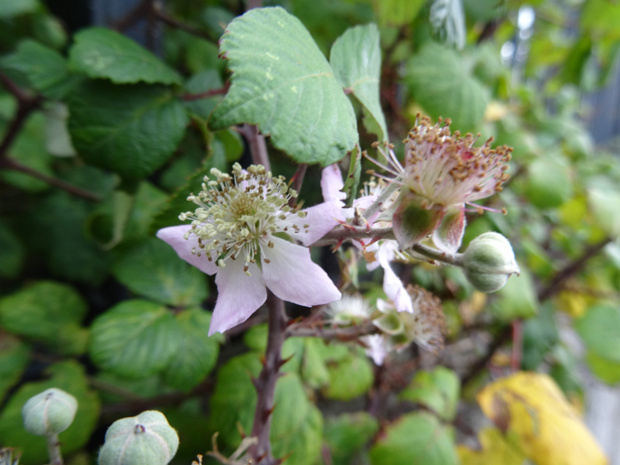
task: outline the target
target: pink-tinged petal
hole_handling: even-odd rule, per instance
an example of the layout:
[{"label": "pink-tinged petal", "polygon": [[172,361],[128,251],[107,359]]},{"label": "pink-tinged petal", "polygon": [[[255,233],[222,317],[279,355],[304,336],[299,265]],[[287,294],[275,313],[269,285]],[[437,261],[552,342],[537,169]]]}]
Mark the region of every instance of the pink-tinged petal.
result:
[{"label": "pink-tinged petal", "polygon": [[273,249],[261,243],[261,253],[263,258],[269,260],[268,264],[264,260],[262,266],[264,279],[267,286],[275,295],[284,300],[303,306],[309,306],[326,304],[341,299],[341,294],[322,268],[312,262],[309,249],[276,237],[269,237],[273,245]]},{"label": "pink-tinged petal", "polygon": [[332,164],[322,170],[321,179],[320,183],[324,200],[326,201],[337,200],[342,201],[346,198],[346,194],[342,190],[344,186],[341,171],[337,164]]},{"label": "pink-tinged petal", "polygon": [[428,235],[432,233],[438,225],[443,215],[443,210],[434,208],[428,209],[421,207],[418,197],[406,190],[398,200],[399,204],[392,217],[393,230],[397,240],[401,247],[405,249],[425,239]]},{"label": "pink-tinged petal", "polygon": [[394,303],[394,305],[399,312],[405,311],[410,313],[414,313],[414,310],[411,298],[407,292],[402,282],[392,269],[389,262],[382,259],[380,259],[380,263],[384,271],[383,289],[388,298]]},{"label": "pink-tinged petal", "polygon": [[463,205],[461,205],[446,211],[439,225],[432,234],[433,243],[440,249],[452,253],[456,253],[461,246],[466,224],[466,220]]},{"label": "pink-tinged petal", "polygon": [[[308,216],[302,218],[295,214],[288,215],[286,219],[278,221],[278,227],[282,229],[287,226],[287,234],[308,246],[317,241],[339,224],[345,221],[345,217],[343,213],[342,203],[336,200],[332,200],[303,210]],[[303,225],[308,225],[308,228],[304,228]],[[296,229],[293,225],[298,227]]]},{"label": "pink-tinged petal", "polygon": [[252,276],[247,276],[243,270],[245,263],[241,260],[227,260],[225,268],[220,268],[215,280],[218,291],[218,298],[213,312],[208,335],[210,336],[217,332],[223,332],[245,321],[266,301],[267,293],[260,269],[255,264],[249,263],[249,271]]},{"label": "pink-tinged petal", "polygon": [[387,355],[388,351],[382,335],[376,334],[372,334],[374,335],[362,336],[360,339],[367,347],[365,351],[366,355],[373,359],[374,363],[379,366],[383,364],[384,360]]},{"label": "pink-tinged petal", "polygon": [[190,236],[188,240],[184,238],[185,233],[191,229],[191,225],[179,225],[158,230],[156,234],[157,237],[167,243],[173,248],[180,258],[199,269],[203,272],[209,275],[215,274],[219,269],[215,263],[208,260],[204,254],[198,256],[192,252],[192,249],[197,248],[198,244],[196,236]]}]

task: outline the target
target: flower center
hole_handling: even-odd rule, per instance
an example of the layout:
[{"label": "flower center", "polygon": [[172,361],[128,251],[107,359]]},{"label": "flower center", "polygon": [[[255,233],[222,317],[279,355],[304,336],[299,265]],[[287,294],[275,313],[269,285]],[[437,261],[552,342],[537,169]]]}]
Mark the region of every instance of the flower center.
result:
[{"label": "flower center", "polygon": [[233,260],[241,259],[245,262],[244,271],[248,273],[250,263],[260,262],[260,240],[268,247],[274,247],[268,237],[279,232],[277,219],[285,219],[288,214],[302,214],[288,206],[289,200],[297,196],[296,192],[288,187],[282,177],[274,177],[260,165],[253,165],[244,170],[235,162],[231,176],[213,168],[210,173],[214,179],[205,176],[201,191],[197,195],[191,194],[187,199],[199,206],[195,211],[183,213],[178,217],[182,220],[191,219],[192,229],[186,233],[185,238],[195,235],[198,240],[198,246],[192,252],[200,256],[204,254],[209,261],[215,261],[218,266],[223,267],[229,258]]}]

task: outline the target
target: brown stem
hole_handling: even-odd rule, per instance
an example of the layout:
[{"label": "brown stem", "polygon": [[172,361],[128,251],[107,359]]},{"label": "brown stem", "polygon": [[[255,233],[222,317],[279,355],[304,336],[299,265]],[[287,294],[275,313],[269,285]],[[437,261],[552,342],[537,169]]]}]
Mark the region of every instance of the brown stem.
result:
[{"label": "brown stem", "polygon": [[270,434],[272,415],[275,406],[274,401],[276,382],[281,375],[280,370],[283,363],[281,354],[282,346],[286,337],[287,318],[285,312],[284,302],[268,291],[267,306],[269,311],[268,330],[268,339],[263,368],[258,378],[254,380],[257,393],[257,401],[251,436],[258,438],[258,443],[249,449],[249,454],[255,462],[264,465],[274,465],[279,462],[273,458],[270,440]]},{"label": "brown stem", "polygon": [[331,327],[325,328],[316,326],[312,327],[305,326],[304,322],[292,325],[287,328],[286,333],[286,337],[319,337],[326,340],[334,339],[342,341],[348,341],[355,340],[361,336],[373,334],[379,331],[370,320],[355,326],[345,327]]},{"label": "brown stem", "polygon": [[86,199],[98,202],[102,200],[99,196],[89,191],[73,185],[60,179],[49,176],[36,170],[24,165],[13,159],[9,158],[0,159],[0,168],[3,168],[21,172],[44,182],[50,185],[61,189],[74,195],[82,197]]},{"label": "brown stem", "polygon": [[211,97],[216,95],[220,95],[224,94],[228,91],[229,85],[220,88],[208,90],[209,91],[202,92],[195,94],[185,94],[181,96],[181,99],[185,101],[191,101],[203,99]]},{"label": "brown stem", "polygon": [[269,159],[264,136],[259,131],[256,125],[244,124],[237,127],[237,131],[247,140],[249,145],[253,163],[258,165],[262,165],[267,171],[271,171]]},{"label": "brown stem", "polygon": [[[291,179],[292,184],[292,188],[298,193],[300,192],[302,187],[305,176],[308,166],[307,164],[303,163],[298,166],[298,167],[296,172]],[[291,198],[291,207],[296,203],[296,198]]]},{"label": "brown stem", "polygon": [[182,30],[190,34],[200,38],[212,42],[216,42],[208,34],[194,27],[179,21],[170,16],[163,11],[158,6],[154,6],[152,11],[155,17],[159,20],[171,27]]}]

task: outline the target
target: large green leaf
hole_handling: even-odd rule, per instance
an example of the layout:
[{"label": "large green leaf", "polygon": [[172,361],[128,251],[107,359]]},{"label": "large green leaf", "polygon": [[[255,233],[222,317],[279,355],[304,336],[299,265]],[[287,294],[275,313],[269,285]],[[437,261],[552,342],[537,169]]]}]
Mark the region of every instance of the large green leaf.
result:
[{"label": "large green leaf", "polygon": [[26,337],[44,343],[57,352],[68,354],[74,354],[84,352],[86,343],[87,330],[79,325],[86,314],[87,308],[86,304],[80,295],[71,287],[64,284],[48,281],[40,281],[20,290],[0,300],[0,326],[12,333]]},{"label": "large green leaf", "polygon": [[179,259],[176,253],[162,241],[155,238],[151,238],[123,254],[115,264],[112,271],[115,277],[134,292],[162,303],[177,306],[183,306],[201,303],[208,295],[208,290],[205,274]]},{"label": "large green leaf", "polygon": [[[379,85],[381,70],[381,57],[380,40],[378,28],[373,24],[359,26],[349,29],[334,42],[330,54],[330,62],[335,74],[345,89],[355,96],[368,112],[373,123],[368,130],[378,136],[381,141],[386,140],[388,135],[386,121],[380,104]],[[380,131],[373,130],[378,126]]]},{"label": "large green leaf", "polygon": [[453,371],[443,367],[438,367],[431,371],[418,371],[414,378],[406,389],[401,392],[399,398],[422,404],[431,409],[443,419],[449,421],[454,418],[459,397],[460,386],[459,379]]},{"label": "large green leaf", "polygon": [[69,129],[75,149],[89,163],[116,172],[126,178],[137,179],[146,177],[163,164],[173,153],[184,135],[188,119],[184,106],[166,88],[146,85],[115,85],[102,81],[89,81],[80,86],[71,96],[68,103],[70,112]]},{"label": "large green leaf", "polygon": [[327,420],[324,429],[324,436],[329,448],[332,460],[334,465],[350,465],[354,457],[376,433],[379,426],[377,420],[369,414],[365,412],[358,412],[354,414],[346,414],[331,418]]},{"label": "large green leaf", "polygon": [[100,402],[95,392],[89,390],[87,379],[82,366],[77,361],[66,361],[51,366],[46,373],[50,379],[24,384],[8,401],[0,416],[0,443],[21,449],[23,453],[20,463],[24,465],[39,465],[48,461],[46,441],[44,437],[37,437],[26,431],[23,427],[21,409],[28,399],[52,387],[64,390],[74,396],[78,402],[78,409],[73,422],[68,429],[59,434],[62,452],[65,455],[81,448],[87,443],[96,426],[100,408]]},{"label": "large green leaf", "polygon": [[511,321],[518,318],[528,318],[536,315],[539,305],[532,276],[528,270],[524,268],[519,276],[508,280],[506,284],[498,293],[499,299],[493,302],[491,308],[494,315],[499,319],[503,321]]},{"label": "large green leaf", "polygon": [[92,332],[91,343],[89,351],[92,359],[98,366],[115,374],[129,378],[141,378],[160,372],[169,365],[179,346],[179,341],[182,336],[172,314],[167,308],[151,302],[138,300],[131,300],[120,303],[96,319],[91,328]]},{"label": "large green leaf", "polygon": [[79,78],[69,75],[66,60],[56,51],[32,40],[28,39],[21,42],[15,52],[3,58],[0,62],[0,68],[9,72],[17,71],[25,76],[32,87],[52,99],[62,99],[68,93]]},{"label": "large green leaf", "polygon": [[164,371],[164,380],[169,385],[182,390],[190,390],[202,381],[213,369],[217,360],[219,349],[218,340],[221,340],[220,334],[207,338],[211,318],[211,314],[199,308],[192,308],[177,314],[176,319],[181,336],[178,342],[178,347],[170,361],[169,365]]},{"label": "large green leaf", "polygon": [[301,163],[320,163],[325,166],[340,160],[353,148],[358,139],[355,115],[351,104],[345,95],[329,64],[306,29],[295,17],[278,7],[272,8],[253,9],[230,23],[221,41],[220,51],[229,61],[229,66],[233,73],[229,92],[221,103],[214,111],[209,124],[212,129],[222,129],[235,124],[244,123],[256,124],[264,134],[270,135],[273,144]]},{"label": "large green leaf", "polygon": [[413,464],[436,465],[455,465],[459,462],[452,437],[448,429],[440,423],[436,417],[427,412],[418,412],[404,415],[396,422],[386,428],[385,433],[370,451],[371,465],[409,465]]},{"label": "large green leaf", "polygon": [[605,305],[598,305],[589,309],[584,316],[575,321],[575,326],[578,332],[585,344],[588,350],[602,358],[613,362],[620,363],[620,339],[618,336],[620,333],[620,314],[617,307]]},{"label": "large green leaf", "polygon": [[0,402],[2,402],[7,391],[19,380],[27,366],[29,361],[30,347],[15,337],[4,333],[0,342]]},{"label": "large green leaf", "polygon": [[371,387],[373,380],[373,373],[372,366],[367,356],[360,350],[351,350],[345,358],[328,364],[329,382],[323,389],[323,394],[328,398],[340,400],[350,400],[365,393]]},{"label": "large green leaf", "polygon": [[404,78],[416,101],[434,118],[441,116],[451,119],[454,128],[463,131],[474,131],[484,115],[488,99],[486,90],[478,80],[472,77],[462,57],[455,51],[447,47],[430,42],[409,60]]},{"label": "large green leaf", "polygon": [[180,85],[182,80],[179,74],[150,52],[132,40],[112,30],[101,28],[90,28],[81,31],[74,36],[75,43],[70,51],[70,65],[75,71],[83,73],[92,78],[106,78],[116,83],[123,84],[142,82]]},{"label": "large green leaf", "polygon": [[32,12],[39,8],[39,4],[38,0],[3,0],[0,4],[0,18],[8,18],[19,15]]}]

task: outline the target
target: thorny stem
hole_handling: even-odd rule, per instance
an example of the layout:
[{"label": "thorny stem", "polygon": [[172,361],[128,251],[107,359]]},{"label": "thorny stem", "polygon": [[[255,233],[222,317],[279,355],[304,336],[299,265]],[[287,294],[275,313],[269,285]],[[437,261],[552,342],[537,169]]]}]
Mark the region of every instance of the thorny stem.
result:
[{"label": "thorny stem", "polygon": [[286,337],[319,337],[326,340],[332,340],[336,339],[342,341],[356,340],[359,336],[369,335],[378,332],[378,328],[370,321],[353,326],[345,327],[331,327],[327,328],[319,327],[309,327],[304,324],[305,322],[293,324],[286,329]]},{"label": "thorny stem", "polygon": [[284,302],[268,291],[267,304],[269,313],[268,328],[268,341],[262,370],[258,378],[253,381],[257,392],[257,402],[251,435],[259,441],[249,449],[249,454],[254,461],[263,465],[274,465],[279,462],[273,458],[270,441],[270,430],[273,410],[276,381],[280,376],[280,369],[283,363],[281,354],[282,346],[286,337],[287,318],[285,312]]},{"label": "thorny stem", "polygon": [[382,191],[375,202],[369,207],[365,210],[363,214],[363,218],[367,220],[373,217],[382,207],[386,202],[400,186],[395,182],[390,182]]},{"label": "thorny stem", "polygon": [[58,438],[58,434],[53,434],[46,436],[48,450],[48,454],[50,458],[50,465],[63,465],[63,460],[60,449],[60,443]]}]

